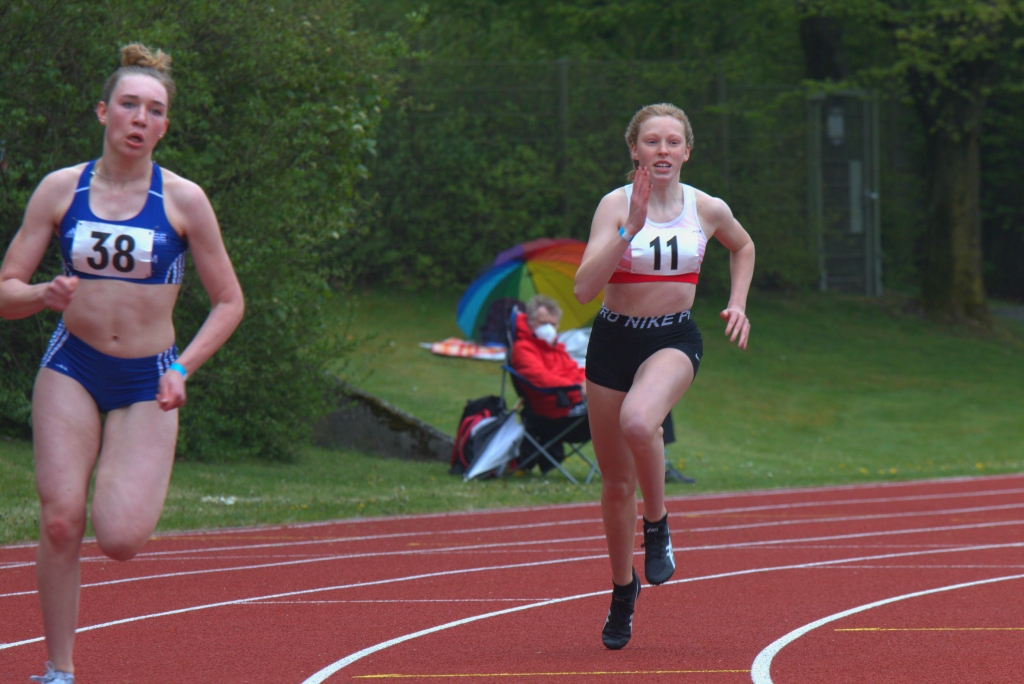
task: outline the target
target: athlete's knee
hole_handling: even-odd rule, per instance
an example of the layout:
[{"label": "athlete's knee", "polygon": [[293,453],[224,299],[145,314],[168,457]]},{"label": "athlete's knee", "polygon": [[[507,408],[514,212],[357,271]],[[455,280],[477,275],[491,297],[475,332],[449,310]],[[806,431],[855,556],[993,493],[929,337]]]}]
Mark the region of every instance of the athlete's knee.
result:
[{"label": "athlete's knee", "polygon": [[623,435],[628,445],[641,444],[646,444],[653,440],[662,428],[659,423],[649,420],[646,416],[637,414],[628,414],[622,416],[620,423]]},{"label": "athlete's knee", "polygon": [[608,477],[602,479],[602,487],[603,499],[606,501],[618,501],[627,499],[635,495],[638,484],[637,478],[633,475],[628,477],[614,478]]},{"label": "athlete's knee", "polygon": [[77,546],[84,534],[85,526],[85,518],[84,513],[76,513],[54,508],[44,508],[41,514],[41,523],[40,527],[41,533],[50,546],[56,549],[61,549],[70,546]]},{"label": "athlete's knee", "polygon": [[142,549],[149,537],[148,531],[120,521],[112,525],[94,515],[93,522],[97,543],[102,553],[112,559],[121,561],[130,560]]},{"label": "athlete's knee", "polygon": [[97,543],[102,553],[113,560],[126,561],[134,557],[142,548],[149,537],[135,534],[125,531],[109,533],[103,535],[97,534]]}]

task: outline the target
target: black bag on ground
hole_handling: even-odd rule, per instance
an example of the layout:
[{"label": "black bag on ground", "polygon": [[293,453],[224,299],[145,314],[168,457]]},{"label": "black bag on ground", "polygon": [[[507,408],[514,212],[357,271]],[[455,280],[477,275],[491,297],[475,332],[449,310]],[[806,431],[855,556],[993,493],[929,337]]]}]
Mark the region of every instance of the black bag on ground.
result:
[{"label": "black bag on ground", "polygon": [[[452,452],[449,473],[455,475],[462,475],[467,471],[478,454],[474,450],[474,444],[486,444],[489,439],[488,426],[479,431],[477,436],[471,438],[473,428],[483,420],[490,417],[498,417],[505,413],[504,401],[498,396],[487,396],[478,399],[468,400],[459,423]],[[486,440],[482,439],[485,435],[480,433],[488,433]]]}]

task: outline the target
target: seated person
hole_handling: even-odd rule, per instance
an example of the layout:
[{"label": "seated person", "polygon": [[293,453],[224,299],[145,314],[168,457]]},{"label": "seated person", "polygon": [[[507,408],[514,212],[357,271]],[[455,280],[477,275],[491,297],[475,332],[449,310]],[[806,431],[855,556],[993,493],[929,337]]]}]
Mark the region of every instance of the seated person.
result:
[{"label": "seated person", "polygon": [[[585,393],[585,372],[567,353],[564,346],[557,341],[557,330],[562,313],[557,303],[549,297],[537,294],[526,303],[526,314],[518,313],[510,366],[529,382],[540,388],[552,388],[578,385],[579,389],[567,390],[569,406],[559,406],[556,394],[541,393],[524,385],[519,386],[526,398],[527,406],[524,420],[531,435],[543,445],[586,414]],[[560,463],[565,457],[562,441],[577,443],[590,441],[589,421],[584,420],[557,443],[546,449]],[[543,473],[554,467],[547,459],[540,457],[533,445],[524,440],[520,453],[520,467],[526,469],[537,463]]]}]

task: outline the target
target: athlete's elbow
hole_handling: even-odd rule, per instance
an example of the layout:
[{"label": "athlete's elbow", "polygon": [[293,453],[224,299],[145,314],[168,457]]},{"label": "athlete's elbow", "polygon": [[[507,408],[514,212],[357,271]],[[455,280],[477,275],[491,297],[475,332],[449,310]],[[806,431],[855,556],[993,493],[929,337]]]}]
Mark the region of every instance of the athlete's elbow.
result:
[{"label": "athlete's elbow", "polygon": [[596,294],[597,293],[590,293],[589,289],[577,282],[574,285],[574,295],[578,302],[585,305],[591,301]]}]

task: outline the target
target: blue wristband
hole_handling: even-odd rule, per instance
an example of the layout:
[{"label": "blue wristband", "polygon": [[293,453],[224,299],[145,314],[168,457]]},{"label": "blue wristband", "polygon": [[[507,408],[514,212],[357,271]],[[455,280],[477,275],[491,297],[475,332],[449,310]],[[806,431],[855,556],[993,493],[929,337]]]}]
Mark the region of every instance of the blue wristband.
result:
[{"label": "blue wristband", "polygon": [[619,234],[620,238],[627,242],[631,242],[634,236],[627,237],[626,234],[625,227],[623,226],[619,228]]},{"label": "blue wristband", "polygon": [[171,364],[167,369],[177,371],[181,375],[183,379],[187,379],[188,373],[185,367],[179,363],[176,362]]}]

